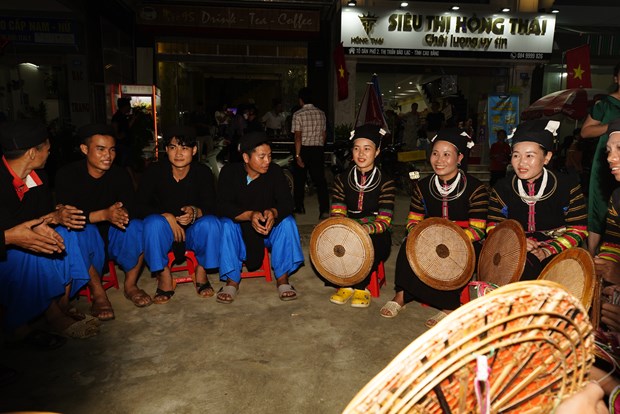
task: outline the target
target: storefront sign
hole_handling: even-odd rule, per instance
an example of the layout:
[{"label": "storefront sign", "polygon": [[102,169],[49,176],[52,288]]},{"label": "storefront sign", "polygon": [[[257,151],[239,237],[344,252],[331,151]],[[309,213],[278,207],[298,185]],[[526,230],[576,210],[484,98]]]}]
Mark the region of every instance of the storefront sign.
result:
[{"label": "storefront sign", "polygon": [[23,18],[11,16],[0,16],[0,38],[8,38],[12,43],[19,44],[43,44],[72,45],[76,45],[75,27],[75,23],[70,20],[41,18]]},{"label": "storefront sign", "polygon": [[238,29],[318,32],[320,27],[320,16],[318,11],[301,11],[278,9],[272,9],[221,7],[179,6],[165,6],[153,5],[142,7],[137,17],[138,24],[148,25],[164,25],[221,29]]},{"label": "storefront sign", "polygon": [[520,60],[539,60],[548,59],[552,51],[555,25],[555,16],[551,14],[483,14],[472,12],[435,12],[366,8],[343,8],[342,15],[342,39],[347,53],[351,55],[369,55],[415,57],[502,58]]},{"label": "storefront sign", "polygon": [[519,124],[519,97],[516,95],[492,95],[488,97],[488,129],[489,147],[497,140],[497,131],[502,129],[506,131],[507,135],[511,135],[512,131]]}]

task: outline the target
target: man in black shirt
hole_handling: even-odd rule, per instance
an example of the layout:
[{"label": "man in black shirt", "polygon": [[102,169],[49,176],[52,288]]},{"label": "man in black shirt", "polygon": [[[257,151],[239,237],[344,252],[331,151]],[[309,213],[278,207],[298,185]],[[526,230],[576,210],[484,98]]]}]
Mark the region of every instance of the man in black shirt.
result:
[{"label": "man in black shirt", "polygon": [[[113,164],[116,157],[116,147],[115,132],[112,126],[103,124],[93,124],[84,126],[77,131],[82,141],[80,149],[86,158],[59,169],[56,179],[56,198],[59,203],[73,205],[82,210],[87,222],[96,226],[106,247],[107,256],[125,270],[124,295],[138,307],[149,306],[152,302],[150,296],[136,285],[142,267],[143,259],[142,221],[135,218],[135,197],[131,179],[125,169]],[[114,311],[98,276],[89,283],[93,303],[92,314],[102,320],[114,319]],[[104,269],[96,269],[101,273]]]},{"label": "man in black shirt", "polygon": [[285,301],[296,299],[297,295],[294,289],[288,282],[288,277],[302,265],[304,260],[298,231],[295,220],[292,216],[293,202],[286,179],[280,167],[271,162],[271,150],[266,134],[262,132],[251,132],[242,137],[240,144],[243,162],[225,165],[220,174],[218,185],[218,211],[222,218],[222,236],[220,262],[220,279],[227,284],[218,292],[217,301],[221,303],[231,303],[235,299],[241,278],[241,272],[243,261],[249,270],[257,269],[263,261],[265,247],[271,248],[271,261],[275,272],[280,299]]},{"label": "man in black shirt", "polygon": [[164,142],[166,153],[162,160],[149,166],[143,176],[137,193],[139,214],[144,217],[144,254],[145,260],[151,271],[158,275],[158,287],[153,301],[157,304],[167,303],[174,294],[174,284],[168,265],[168,254],[176,243],[185,243],[185,248],[194,252],[198,263],[196,271],[196,291],[202,297],[213,296],[214,292],[208,280],[206,270],[219,267],[220,222],[213,214],[215,203],[214,177],[209,168],[192,160],[197,151],[195,129],[187,127],[171,127],[164,130]]}]

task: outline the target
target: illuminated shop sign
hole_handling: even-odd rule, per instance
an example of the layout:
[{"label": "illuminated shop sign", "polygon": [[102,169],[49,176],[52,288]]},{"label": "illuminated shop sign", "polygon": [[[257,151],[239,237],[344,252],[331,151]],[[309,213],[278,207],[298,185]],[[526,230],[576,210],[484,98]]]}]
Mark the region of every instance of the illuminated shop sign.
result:
[{"label": "illuminated shop sign", "polygon": [[75,45],[76,41],[76,27],[73,21],[65,19],[35,18],[23,18],[11,16],[0,16],[0,38],[5,38],[16,44],[44,44],[67,45]]},{"label": "illuminated shop sign", "polygon": [[484,14],[458,11],[450,12],[416,11],[368,9],[355,7],[342,9],[342,39],[347,55],[370,55],[416,57],[502,58],[521,60],[539,60],[548,59],[552,51],[555,26],[555,16],[551,14]]},{"label": "illuminated shop sign", "polygon": [[211,7],[166,5],[168,6],[150,5],[141,8],[137,17],[138,24],[148,25],[164,25],[194,27],[213,29],[238,29],[319,32],[320,27],[320,16],[318,11],[300,11],[280,9],[269,9],[230,7]]}]

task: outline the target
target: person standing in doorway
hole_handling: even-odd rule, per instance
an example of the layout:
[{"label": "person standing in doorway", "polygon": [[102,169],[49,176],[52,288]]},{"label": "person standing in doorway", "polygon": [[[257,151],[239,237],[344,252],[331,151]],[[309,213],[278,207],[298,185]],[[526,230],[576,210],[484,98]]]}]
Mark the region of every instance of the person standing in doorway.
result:
[{"label": "person standing in doorway", "polygon": [[403,116],[403,121],[404,127],[403,138],[406,149],[410,151],[415,150],[417,146],[417,132],[419,127],[419,123],[418,104],[414,102],[411,106],[411,111]]},{"label": "person standing in doorway", "polygon": [[284,127],[285,118],[281,101],[278,99],[274,99],[273,102],[272,108],[269,112],[265,113],[261,119],[261,121],[265,126],[266,135],[272,139],[279,138],[282,132]]},{"label": "person standing in doorway", "polygon": [[310,89],[306,87],[301,89],[298,96],[301,109],[294,113],[292,121],[292,130],[295,142],[295,159],[296,163],[294,188],[295,214],[305,214],[304,199],[305,184],[308,171],[316,188],[319,202],[319,220],[329,217],[329,199],[324,170],[324,146],[326,142],[326,120],[325,113],[313,105]]},{"label": "person standing in doorway", "polygon": [[489,184],[492,188],[498,180],[506,176],[507,168],[508,164],[510,163],[511,149],[510,145],[506,142],[507,134],[505,130],[501,129],[496,131],[497,137],[497,141],[493,143],[490,149],[490,180]]},{"label": "person standing in doorway", "polygon": [[444,113],[440,111],[440,104],[436,101],[431,104],[431,112],[427,114],[426,119],[426,127],[428,139],[432,141],[437,132],[445,126],[446,120]]}]

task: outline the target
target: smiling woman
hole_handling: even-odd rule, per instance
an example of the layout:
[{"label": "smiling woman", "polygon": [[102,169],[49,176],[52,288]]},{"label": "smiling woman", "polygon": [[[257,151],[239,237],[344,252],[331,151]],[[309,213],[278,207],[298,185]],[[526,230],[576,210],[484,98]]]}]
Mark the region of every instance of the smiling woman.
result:
[{"label": "smiling woman", "polygon": [[553,256],[567,249],[580,246],[587,238],[585,201],[576,176],[551,172],[545,167],[551,161],[555,132],[560,124],[556,121],[538,120],[521,123],[512,137],[512,154],[511,161],[515,174],[500,180],[491,191],[487,232],[491,232],[497,224],[507,219],[516,219],[525,230],[527,238],[527,262],[520,280],[534,280]]},{"label": "smiling woman", "polygon": [[[468,239],[472,241],[477,256],[481,249],[481,241],[485,235],[488,193],[485,185],[477,179],[459,169],[459,164],[468,147],[469,137],[464,131],[456,128],[442,129],[433,140],[433,147],[430,159],[434,174],[414,183],[407,223],[408,235],[425,219],[438,217],[450,220],[463,229]],[[431,327],[448,312],[458,307],[461,288],[437,289],[425,283],[414,271],[408,263],[406,243],[403,243],[399,252],[396,264],[395,281],[395,297],[385,304],[380,315],[389,318],[396,316],[405,304],[414,300],[441,309],[440,313],[427,321],[427,326]]]}]

